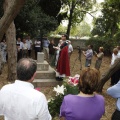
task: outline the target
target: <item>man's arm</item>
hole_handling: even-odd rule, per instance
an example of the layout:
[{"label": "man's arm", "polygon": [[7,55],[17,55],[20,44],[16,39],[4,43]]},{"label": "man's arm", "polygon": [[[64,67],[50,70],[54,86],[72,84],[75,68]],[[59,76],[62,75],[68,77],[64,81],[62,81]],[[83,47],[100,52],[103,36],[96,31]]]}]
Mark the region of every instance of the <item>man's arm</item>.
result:
[{"label": "man's arm", "polygon": [[120,97],[120,80],[117,84],[107,89],[107,94],[108,94],[113,97],[116,98]]}]

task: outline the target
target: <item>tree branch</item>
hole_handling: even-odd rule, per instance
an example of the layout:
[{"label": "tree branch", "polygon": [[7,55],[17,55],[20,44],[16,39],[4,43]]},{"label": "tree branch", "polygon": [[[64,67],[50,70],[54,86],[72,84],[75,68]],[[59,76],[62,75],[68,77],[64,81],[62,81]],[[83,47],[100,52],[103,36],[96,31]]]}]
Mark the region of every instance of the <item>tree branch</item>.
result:
[{"label": "tree branch", "polygon": [[8,8],[10,9],[7,9],[3,16],[0,20],[0,40],[1,40],[4,34],[7,30],[10,25],[19,12],[21,8],[21,6],[22,8],[26,0],[15,0],[13,5],[12,3],[10,7]]}]

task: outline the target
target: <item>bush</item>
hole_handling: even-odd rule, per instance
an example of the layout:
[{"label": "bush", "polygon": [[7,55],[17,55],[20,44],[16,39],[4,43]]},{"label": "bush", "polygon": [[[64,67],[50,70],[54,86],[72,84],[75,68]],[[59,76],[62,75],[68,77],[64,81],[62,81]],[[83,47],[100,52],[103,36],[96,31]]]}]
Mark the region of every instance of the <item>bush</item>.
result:
[{"label": "bush", "polygon": [[113,38],[103,37],[93,37],[89,39],[86,43],[86,45],[92,44],[93,46],[93,50],[98,52],[99,47],[102,46],[104,47],[104,51],[105,55],[110,55],[114,47],[118,45],[117,44],[116,40],[112,39]]}]

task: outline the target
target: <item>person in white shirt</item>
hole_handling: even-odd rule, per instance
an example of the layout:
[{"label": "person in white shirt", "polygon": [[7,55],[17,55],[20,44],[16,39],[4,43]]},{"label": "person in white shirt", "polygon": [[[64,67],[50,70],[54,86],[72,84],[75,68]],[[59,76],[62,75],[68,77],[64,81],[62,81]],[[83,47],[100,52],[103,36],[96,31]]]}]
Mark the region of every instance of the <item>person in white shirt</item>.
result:
[{"label": "person in white shirt", "polygon": [[26,42],[26,39],[23,39],[22,50],[22,56],[23,58],[27,58],[28,52],[28,46]]},{"label": "person in white shirt", "polygon": [[22,46],[23,42],[21,42],[21,38],[18,37],[17,40],[16,44],[17,46],[17,61],[19,61],[22,57]]},{"label": "person in white shirt", "polygon": [[117,46],[118,52],[118,58],[120,58],[120,46]]},{"label": "person in white shirt", "polygon": [[34,43],[35,45],[35,60],[37,60],[37,52],[41,52],[41,41],[38,39],[36,39]]},{"label": "person in white shirt", "polygon": [[53,47],[56,49],[56,55],[55,66],[57,66],[58,58],[59,58],[60,46],[61,46],[63,42],[62,39],[60,39],[57,47]]},{"label": "person in white shirt", "polygon": [[69,55],[69,60],[70,58],[70,57],[73,51],[73,47],[70,40],[68,40],[68,47],[69,47],[68,51]]},{"label": "person in white shirt", "polygon": [[5,119],[6,120],[50,120],[52,119],[48,109],[47,101],[45,95],[37,90],[35,90],[33,85],[31,84],[35,78],[37,66],[36,62],[32,59],[28,58],[21,58],[17,65],[17,79],[14,83],[3,86],[0,92],[0,115],[4,115]]},{"label": "person in white shirt", "polygon": [[31,57],[31,53],[32,47],[33,44],[31,38],[30,40],[30,36],[29,35],[26,41],[26,42],[28,46],[28,57]]},{"label": "person in white shirt", "polygon": [[[117,84],[118,80],[119,82],[119,75],[120,77],[119,72],[118,70],[118,72],[116,71],[111,77],[111,85],[110,83],[111,86]],[[113,51],[111,62],[111,67],[115,62],[115,61],[118,57],[118,49],[116,48],[114,48]]]}]

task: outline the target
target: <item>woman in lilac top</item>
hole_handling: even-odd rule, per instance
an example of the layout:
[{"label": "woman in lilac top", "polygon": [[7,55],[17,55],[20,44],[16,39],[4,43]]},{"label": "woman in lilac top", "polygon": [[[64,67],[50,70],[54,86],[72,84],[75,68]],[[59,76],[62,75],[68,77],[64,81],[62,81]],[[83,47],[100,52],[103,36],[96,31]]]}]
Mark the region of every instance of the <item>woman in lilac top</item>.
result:
[{"label": "woman in lilac top", "polygon": [[105,111],[104,98],[100,95],[98,95],[94,93],[96,89],[100,76],[99,71],[93,68],[87,68],[83,70],[82,69],[80,80],[79,86],[80,90],[80,93],[77,95],[69,95],[65,96],[60,109],[60,119],[63,120],[100,120]]}]

